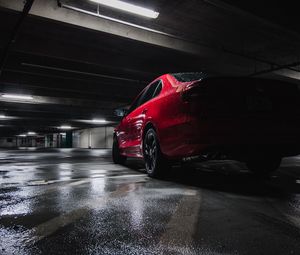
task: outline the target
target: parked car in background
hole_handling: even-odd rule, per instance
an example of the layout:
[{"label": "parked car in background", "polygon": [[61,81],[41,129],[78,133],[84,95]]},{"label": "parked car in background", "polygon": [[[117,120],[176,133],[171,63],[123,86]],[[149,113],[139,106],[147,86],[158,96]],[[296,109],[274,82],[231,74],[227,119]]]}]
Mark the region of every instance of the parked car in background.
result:
[{"label": "parked car in background", "polygon": [[201,73],[183,73],[167,74],[158,78],[148,85],[135,99],[128,110],[119,110],[118,115],[122,117],[120,124],[115,128],[112,154],[114,163],[124,164],[127,157],[143,158],[148,175],[154,177],[160,175],[175,162],[193,159],[203,160],[228,158],[245,162],[250,170],[258,174],[266,175],[279,167],[282,157],[296,155],[300,153],[299,96],[299,89],[297,85],[275,80],[239,77],[214,77]]}]

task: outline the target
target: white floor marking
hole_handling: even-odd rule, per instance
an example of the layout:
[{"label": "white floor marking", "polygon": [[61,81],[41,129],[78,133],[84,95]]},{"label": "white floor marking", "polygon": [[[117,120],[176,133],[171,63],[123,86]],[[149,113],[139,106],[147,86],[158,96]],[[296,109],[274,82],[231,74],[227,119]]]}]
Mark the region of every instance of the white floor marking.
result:
[{"label": "white floor marking", "polygon": [[172,217],[166,227],[165,233],[161,236],[160,240],[160,244],[168,246],[177,245],[179,244],[183,246],[188,246],[193,242],[192,238],[196,230],[197,226],[196,224],[198,220],[199,210],[200,212],[201,198],[200,191],[199,191],[189,189],[184,192],[184,196],[177,206]]},{"label": "white floor marking", "polygon": [[24,244],[29,245],[33,244],[42,239],[56,232],[58,229],[63,227],[77,220],[87,214],[89,210],[86,208],[79,208],[79,209],[72,211],[69,213],[63,214],[48,221],[39,225],[31,230],[30,233],[31,237],[24,241]]},{"label": "white floor marking", "polygon": [[57,217],[50,219],[50,220],[39,225],[30,230],[27,234],[29,237],[23,241],[25,245],[31,245],[54,233],[61,228],[66,226],[74,222],[88,214],[91,209],[98,208],[101,204],[103,205],[108,199],[116,197],[120,197],[125,195],[130,192],[136,189],[138,185],[134,185],[130,184],[122,185],[116,190],[112,192],[108,193],[104,196],[97,199],[86,200],[86,203],[79,208],[69,212],[64,213]]},{"label": "white floor marking", "polygon": [[[112,176],[100,174],[99,175],[95,174],[96,175],[91,175],[90,177],[78,178],[63,180],[34,180],[25,182],[17,183],[4,183],[0,184],[0,187],[6,187],[4,188],[10,187],[31,186],[39,186],[43,185],[47,186],[51,184],[60,184],[64,183],[64,185],[77,185],[73,182],[78,183],[75,181],[80,180],[88,180],[83,182],[87,182],[92,178],[98,178],[111,179],[134,178],[143,177],[147,177],[147,175],[145,174],[138,174],[120,175]],[[80,182],[78,185],[81,184]]]}]

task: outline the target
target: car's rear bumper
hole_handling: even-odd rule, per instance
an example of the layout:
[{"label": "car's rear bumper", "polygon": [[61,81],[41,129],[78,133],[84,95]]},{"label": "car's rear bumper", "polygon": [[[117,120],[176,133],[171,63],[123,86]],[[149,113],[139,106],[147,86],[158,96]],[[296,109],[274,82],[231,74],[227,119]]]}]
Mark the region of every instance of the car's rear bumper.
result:
[{"label": "car's rear bumper", "polygon": [[220,158],[224,157],[234,159],[243,159],[248,157],[254,154],[274,154],[279,155],[282,157],[295,156],[300,154],[300,143],[290,143],[284,142],[278,143],[264,143],[258,142],[256,143],[253,142],[249,143],[223,143],[191,144],[183,144],[178,150],[174,150],[172,155],[165,155],[170,159],[177,160],[197,156],[204,156],[208,159],[216,158]]}]

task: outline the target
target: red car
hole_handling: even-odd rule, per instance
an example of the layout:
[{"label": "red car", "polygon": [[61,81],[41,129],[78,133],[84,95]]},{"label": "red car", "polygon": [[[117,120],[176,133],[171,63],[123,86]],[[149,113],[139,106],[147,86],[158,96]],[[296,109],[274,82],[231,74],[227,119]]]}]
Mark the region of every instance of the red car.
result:
[{"label": "red car", "polygon": [[201,160],[229,158],[245,162],[250,170],[260,174],[267,174],[275,170],[279,167],[282,157],[300,154],[299,95],[299,86],[292,84],[275,80],[239,77],[215,77],[202,73],[177,73],[163,75],[152,82],[138,95],[128,110],[122,109],[117,111],[119,116],[123,117],[114,134],[112,155],[114,163],[123,164],[127,157],[135,157],[144,159],[146,170],[149,176],[158,176],[174,162],[196,159]]}]

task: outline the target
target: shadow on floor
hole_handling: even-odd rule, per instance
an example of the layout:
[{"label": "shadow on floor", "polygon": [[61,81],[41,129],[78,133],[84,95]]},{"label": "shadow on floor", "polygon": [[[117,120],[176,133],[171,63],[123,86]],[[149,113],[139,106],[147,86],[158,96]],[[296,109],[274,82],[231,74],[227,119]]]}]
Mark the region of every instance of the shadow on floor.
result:
[{"label": "shadow on floor", "polygon": [[[261,178],[254,175],[241,163],[233,161],[209,161],[204,163],[191,164],[176,166],[162,178],[162,180],[179,184],[219,191],[239,194],[240,195],[253,196],[284,197],[288,196],[291,194],[300,194],[300,175],[299,177],[300,169],[294,169],[297,167],[282,167],[267,178]],[[145,172],[143,162],[135,160],[129,160],[127,166],[131,169]],[[290,174],[290,173],[298,172],[298,176]]]}]

